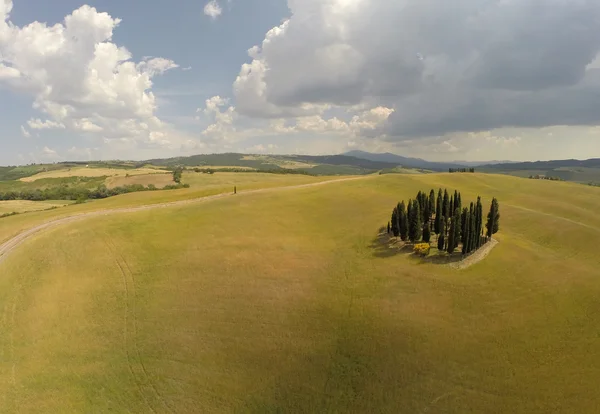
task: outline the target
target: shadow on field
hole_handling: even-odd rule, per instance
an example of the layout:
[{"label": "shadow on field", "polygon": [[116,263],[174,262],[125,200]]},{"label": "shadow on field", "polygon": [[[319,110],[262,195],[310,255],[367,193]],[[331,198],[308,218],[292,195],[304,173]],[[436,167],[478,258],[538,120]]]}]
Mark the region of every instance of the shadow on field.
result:
[{"label": "shadow on field", "polygon": [[385,258],[394,256],[398,254],[404,254],[412,252],[412,245],[388,234],[383,226],[379,231],[378,235],[373,239],[369,247],[373,250],[373,256],[381,258]]},{"label": "shadow on field", "polygon": [[440,252],[436,247],[437,241],[432,239],[430,255],[426,257],[419,256],[415,254],[411,254],[413,251],[413,243],[401,241],[399,238],[387,234],[386,229],[381,227],[377,235],[372,241],[369,247],[373,250],[373,256],[381,258],[391,257],[400,254],[406,254],[410,256],[412,260],[420,263],[441,264],[450,264],[459,262],[463,259],[460,248],[459,248],[451,255],[446,252]]}]

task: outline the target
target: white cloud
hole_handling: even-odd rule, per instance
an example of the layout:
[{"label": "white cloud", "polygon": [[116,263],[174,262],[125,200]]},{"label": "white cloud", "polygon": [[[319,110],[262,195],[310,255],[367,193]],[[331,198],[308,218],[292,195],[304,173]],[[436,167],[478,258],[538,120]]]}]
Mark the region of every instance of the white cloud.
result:
[{"label": "white cloud", "polygon": [[22,135],[22,136],[26,138],[30,138],[31,137],[31,133],[23,126],[20,127]]},{"label": "white cloud", "polygon": [[51,159],[56,159],[61,158],[57,155],[59,154],[54,150],[46,146],[42,149],[42,155],[44,158]]},{"label": "white cloud", "polygon": [[193,68],[190,66],[186,66],[188,67],[184,67],[180,70],[185,71],[189,71]]},{"label": "white cloud", "polygon": [[282,118],[322,115],[328,109],[366,106],[391,108],[395,110],[384,123],[367,135],[387,135],[389,140],[400,141],[415,137],[438,136],[456,132],[472,132],[508,127],[535,128],[557,125],[594,125],[600,123],[600,116],[595,109],[600,105],[600,43],[596,40],[600,35],[600,8],[594,1],[534,0],[460,0],[453,2],[442,0],[411,1],[407,0],[288,0],[291,17],[269,31],[262,42],[248,50],[251,62],[243,64],[233,85],[237,111],[242,115],[266,118]]},{"label": "white cloud", "polygon": [[208,16],[212,19],[214,20],[219,17],[222,13],[222,9],[218,2],[215,0],[210,0],[204,7],[204,14]]},{"label": "white cloud", "polygon": [[[152,78],[179,66],[171,60],[159,57],[146,57],[139,63],[132,61],[131,54],[127,49],[112,42],[113,31],[120,25],[121,20],[87,5],[81,7],[65,17],[64,22],[51,26],[36,21],[21,27],[9,21],[9,14],[12,8],[12,0],[0,0],[0,84],[12,88],[15,92],[30,95],[33,99],[33,108],[46,116],[46,120],[35,118],[28,120],[30,129],[65,129],[74,133],[85,133],[110,147],[117,139],[127,143],[131,153],[137,147],[159,147],[164,144],[165,149],[180,148],[190,137],[176,131],[156,117],[156,100],[152,90]],[[161,139],[156,139],[159,133],[165,136]]]},{"label": "white cloud", "polygon": [[59,122],[48,120],[43,121],[39,119],[30,119],[27,123],[30,128],[39,130],[46,129],[65,129],[65,125]]}]

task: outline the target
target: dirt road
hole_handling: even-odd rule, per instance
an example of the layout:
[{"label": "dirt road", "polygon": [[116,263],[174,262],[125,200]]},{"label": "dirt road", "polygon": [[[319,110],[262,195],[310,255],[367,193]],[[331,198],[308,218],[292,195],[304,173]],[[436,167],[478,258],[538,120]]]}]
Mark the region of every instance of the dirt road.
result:
[{"label": "dirt road", "polygon": [[336,179],[314,183],[290,186],[278,187],[244,191],[238,191],[237,194],[229,193],[225,193],[193,199],[156,204],[132,207],[100,210],[87,213],[83,213],[61,218],[44,223],[31,228],[17,235],[0,245],[0,263],[17,247],[26,241],[34,235],[46,230],[65,224],[81,220],[98,216],[104,216],[121,213],[127,213],[189,204],[205,202],[227,197],[238,197],[251,194],[282,191],[287,190],[304,188],[355,180],[365,179],[369,177],[374,177],[373,175],[365,176]]}]

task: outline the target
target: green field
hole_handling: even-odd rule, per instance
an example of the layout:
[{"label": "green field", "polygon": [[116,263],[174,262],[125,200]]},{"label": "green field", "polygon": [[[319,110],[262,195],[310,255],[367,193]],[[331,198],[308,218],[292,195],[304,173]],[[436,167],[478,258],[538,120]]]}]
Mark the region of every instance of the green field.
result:
[{"label": "green field", "polygon": [[[575,184],[482,174],[390,174],[311,187],[240,194],[206,202],[94,218],[54,228],[32,237],[0,263],[0,412],[122,412],[385,413],[592,413],[599,411],[600,355],[600,255],[596,252],[600,236],[600,189]],[[485,260],[461,271],[443,265],[425,264],[409,255],[391,251],[377,242],[377,233],[396,202],[432,188],[460,189],[464,201],[481,194],[486,210],[492,197],[499,198],[501,211],[499,243]],[[184,174],[192,188],[165,192],[135,193],[57,210],[1,219],[0,241],[53,217],[79,212],[192,198],[227,191],[234,185],[243,190],[310,183],[329,178],[242,173],[237,175]]]}]

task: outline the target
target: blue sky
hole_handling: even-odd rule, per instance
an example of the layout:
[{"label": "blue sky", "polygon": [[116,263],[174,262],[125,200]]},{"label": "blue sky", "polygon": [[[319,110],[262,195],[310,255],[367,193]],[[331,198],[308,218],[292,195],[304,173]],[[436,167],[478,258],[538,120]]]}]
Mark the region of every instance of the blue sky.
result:
[{"label": "blue sky", "polygon": [[591,1],[577,2],[525,0],[459,0],[451,5],[443,0],[422,2],[374,0],[272,0],[152,1],[0,0],[0,164],[97,159],[132,159],[231,151],[258,153],[337,153],[353,149],[387,151],[434,160],[550,159],[600,157],[600,59],[599,4]]}]

